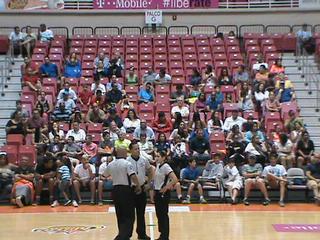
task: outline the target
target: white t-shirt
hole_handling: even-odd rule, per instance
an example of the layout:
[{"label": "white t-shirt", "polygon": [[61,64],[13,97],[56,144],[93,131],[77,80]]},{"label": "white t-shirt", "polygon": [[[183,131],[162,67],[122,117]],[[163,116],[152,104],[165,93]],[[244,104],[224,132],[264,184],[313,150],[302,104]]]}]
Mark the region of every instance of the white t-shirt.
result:
[{"label": "white t-shirt", "polygon": [[185,118],[189,116],[189,107],[185,106],[184,105],[181,109],[179,106],[174,106],[171,111],[171,114],[174,116],[175,113],[178,112],[180,113],[183,118]]},{"label": "white t-shirt", "polygon": [[91,87],[91,91],[96,92],[97,90],[101,90],[103,96],[104,94],[105,96],[106,90],[106,89],[105,85],[101,83],[100,83],[97,87],[95,83],[92,83]]},{"label": "white t-shirt", "polygon": [[256,92],[254,93],[255,97],[256,100],[262,102],[269,98],[269,92],[267,91],[263,92],[265,93],[260,92]]},{"label": "white t-shirt", "polygon": [[14,41],[19,41],[21,40],[22,42],[23,38],[24,40],[25,34],[21,32],[19,32],[19,34],[14,33],[16,32],[11,32],[9,36],[9,40]]},{"label": "white t-shirt", "polygon": [[[76,166],[74,170],[74,173],[78,175],[82,181],[87,180],[89,180],[90,179],[89,170],[83,168],[83,164],[80,164]],[[96,172],[95,167],[91,164],[89,164],[90,167],[93,174],[97,173]]]},{"label": "white t-shirt", "polygon": [[253,64],[253,68],[251,69],[258,71],[259,70],[261,65],[265,65],[266,69],[268,69],[268,64],[266,63],[255,63],[257,64]]},{"label": "white t-shirt", "polygon": [[239,172],[236,166],[233,166],[231,169],[228,165],[226,166],[225,166],[224,170],[224,174],[226,174],[228,178],[226,179],[228,180],[225,180],[226,183],[231,182],[237,180],[241,180],[241,177]]},{"label": "white t-shirt", "polygon": [[164,164],[157,164],[154,179],[154,189],[156,190],[160,190],[166,183],[164,182],[166,177],[167,176],[172,172],[173,172],[172,168],[166,163],[162,163]]},{"label": "white t-shirt", "polygon": [[138,128],[136,127],[140,126],[140,119],[136,119],[133,121],[128,118],[125,118],[123,122],[123,125],[125,129],[132,128]]},{"label": "white t-shirt", "polygon": [[242,127],[243,123],[247,122],[247,120],[243,118],[238,116],[235,120],[234,120],[232,116],[227,118],[226,119],[223,126],[223,130],[228,131],[232,130],[231,129],[234,125],[238,125],[240,130],[242,129]]},{"label": "white t-shirt", "polygon": [[283,165],[277,164],[275,166],[271,166],[271,165],[265,167],[262,173],[262,176],[265,177],[266,177],[268,173],[272,174],[278,177],[282,177],[287,175],[286,169],[285,169]]},{"label": "white t-shirt", "polygon": [[72,129],[68,131],[66,135],[66,139],[68,139],[69,136],[73,136],[76,143],[77,142],[81,142],[85,141],[86,135],[85,131],[83,129],[79,129],[79,130],[80,131],[76,132]]}]

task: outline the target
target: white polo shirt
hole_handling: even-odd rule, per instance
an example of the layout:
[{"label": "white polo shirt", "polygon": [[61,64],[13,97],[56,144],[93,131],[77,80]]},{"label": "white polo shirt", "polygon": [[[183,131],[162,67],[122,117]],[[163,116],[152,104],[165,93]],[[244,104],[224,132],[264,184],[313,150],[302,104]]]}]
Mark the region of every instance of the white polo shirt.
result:
[{"label": "white polo shirt", "polygon": [[172,168],[170,167],[168,163],[164,163],[162,164],[157,164],[155,173],[154,182],[154,188],[155,190],[159,190],[164,186],[167,184],[166,179],[171,172],[173,172]]},{"label": "white polo shirt", "polygon": [[130,186],[129,177],[135,173],[134,169],[131,163],[125,159],[115,159],[109,164],[107,166],[103,175],[107,177],[111,175],[113,182],[113,186],[119,185],[123,185]]},{"label": "white polo shirt", "polygon": [[[89,180],[90,178],[89,169],[85,169],[83,168],[83,164],[80,164],[75,167],[74,172],[75,174],[79,175],[79,176],[82,181]],[[90,167],[93,174],[97,173],[96,172],[96,171],[95,167],[91,164],[89,164]]]},{"label": "white polo shirt", "polygon": [[142,186],[145,182],[145,177],[147,173],[151,167],[149,161],[146,159],[140,156],[138,160],[133,159],[130,155],[128,158],[127,156],[127,161],[129,161],[131,163],[136,174],[137,175],[140,186]]}]

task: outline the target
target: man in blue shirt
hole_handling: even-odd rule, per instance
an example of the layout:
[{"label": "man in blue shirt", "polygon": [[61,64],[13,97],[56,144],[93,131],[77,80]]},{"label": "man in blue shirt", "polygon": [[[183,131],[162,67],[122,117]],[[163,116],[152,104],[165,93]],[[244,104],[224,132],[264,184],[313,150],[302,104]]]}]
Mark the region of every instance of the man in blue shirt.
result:
[{"label": "man in blue shirt", "polygon": [[44,60],[46,62],[40,66],[40,71],[41,77],[46,78],[44,77],[54,78],[58,78],[59,76],[59,70],[56,64],[50,62],[50,60],[48,56],[46,56]]},{"label": "man in blue shirt", "polygon": [[197,188],[200,196],[200,203],[206,203],[206,201],[203,196],[203,190],[201,185],[199,181],[199,176],[201,175],[201,171],[196,167],[196,161],[194,157],[190,157],[188,161],[188,167],[185,168],[181,170],[181,180],[184,185],[188,186],[188,190],[186,199],[182,202],[185,203],[190,203],[190,199],[193,191],[195,187]]},{"label": "man in blue shirt", "polygon": [[297,41],[297,56],[301,56],[303,52],[303,48],[307,42],[309,42],[312,37],[312,32],[307,30],[308,25],[307,24],[303,24],[302,27],[303,28],[296,33]]},{"label": "man in blue shirt", "polygon": [[144,102],[146,103],[154,101],[154,96],[152,84],[149,82],[148,82],[145,84],[145,88],[141,88],[141,89],[138,96],[139,96],[139,103],[143,103]]},{"label": "man in blue shirt", "polygon": [[216,110],[220,110],[222,108],[222,104],[224,99],[224,97],[223,93],[220,92],[220,87],[218,86],[216,86],[215,89],[207,99],[206,102],[207,107],[208,111]]},{"label": "man in blue shirt", "polygon": [[295,93],[291,86],[293,84],[286,84],[285,80],[280,80],[279,88],[278,89],[276,85],[276,88],[275,93],[278,98],[280,103],[289,102],[291,102],[292,99],[295,99]]}]

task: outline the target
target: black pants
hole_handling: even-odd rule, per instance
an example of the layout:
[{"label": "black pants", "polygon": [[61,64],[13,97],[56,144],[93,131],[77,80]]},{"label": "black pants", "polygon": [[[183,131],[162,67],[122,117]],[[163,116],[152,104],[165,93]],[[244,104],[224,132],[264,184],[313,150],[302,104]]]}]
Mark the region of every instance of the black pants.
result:
[{"label": "black pants", "polygon": [[115,207],[117,219],[118,229],[118,234],[115,240],[129,240],[132,235],[134,221],[135,217],[134,212],[134,192],[129,186],[117,185],[113,187],[113,199]]},{"label": "black pants", "polygon": [[147,202],[147,199],[146,194],[144,191],[137,195],[135,195],[135,207],[137,218],[137,227],[136,231],[138,236],[142,238],[146,236],[146,232],[145,217],[145,210]]},{"label": "black pants", "polygon": [[168,215],[170,196],[170,191],[169,191],[164,194],[160,193],[159,191],[155,191],[155,206],[156,214],[158,221],[158,230],[160,233],[160,239],[163,240],[168,240],[169,238],[169,215]]}]

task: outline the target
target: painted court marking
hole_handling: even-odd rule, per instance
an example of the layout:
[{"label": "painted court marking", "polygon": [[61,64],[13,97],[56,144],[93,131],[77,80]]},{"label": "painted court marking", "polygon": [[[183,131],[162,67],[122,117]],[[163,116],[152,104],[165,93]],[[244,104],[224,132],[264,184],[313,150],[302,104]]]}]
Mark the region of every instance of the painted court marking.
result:
[{"label": "painted court marking", "polygon": [[273,224],[273,228],[278,232],[320,232],[320,224]]},{"label": "painted court marking", "polygon": [[[189,206],[169,206],[169,212],[190,212],[190,210]],[[146,208],[146,212],[150,212],[154,213],[155,211],[155,207],[153,206],[147,206]],[[109,207],[108,210],[109,213],[115,213],[115,208],[113,207]]]}]

